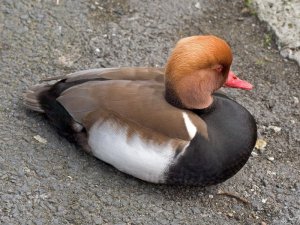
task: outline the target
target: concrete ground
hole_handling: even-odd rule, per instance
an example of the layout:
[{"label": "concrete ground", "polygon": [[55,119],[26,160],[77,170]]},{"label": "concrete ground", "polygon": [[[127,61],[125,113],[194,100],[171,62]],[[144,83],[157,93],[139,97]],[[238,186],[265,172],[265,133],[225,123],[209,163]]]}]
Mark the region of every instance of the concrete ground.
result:
[{"label": "concrete ground", "polygon": [[[244,1],[190,0],[143,1],[139,0],[62,0],[58,1],[22,0],[2,0],[0,6],[0,101],[0,224],[231,224],[300,224],[300,137],[299,68],[295,62],[283,60],[275,44],[275,36],[269,32],[266,25],[258,20],[255,12],[247,8]],[[25,109],[22,103],[22,94],[27,87],[36,83],[43,78],[89,68],[121,66],[163,66],[170,50],[179,38],[204,33],[211,33],[224,38],[231,44],[234,54],[233,70],[241,77],[253,83],[256,88],[252,91],[227,90],[228,95],[235,99],[247,108],[255,117],[258,123],[259,137],[265,147],[259,145],[260,150],[256,149],[244,168],[235,176],[222,184],[205,188],[191,187],[178,187],[149,184],[123,174],[110,166],[84,153],[57,135],[43,116]],[[236,199],[232,194],[241,197]],[[232,195],[227,196],[224,191]]]}]

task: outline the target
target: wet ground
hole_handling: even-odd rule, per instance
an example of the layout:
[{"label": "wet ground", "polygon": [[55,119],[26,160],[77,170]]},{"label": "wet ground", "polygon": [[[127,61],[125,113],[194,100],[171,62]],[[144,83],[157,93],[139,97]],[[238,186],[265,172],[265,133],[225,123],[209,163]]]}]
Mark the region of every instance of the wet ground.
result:
[{"label": "wet ground", "polygon": [[[296,63],[284,60],[280,55],[274,41],[274,35],[268,31],[267,27],[257,19],[254,12],[246,8],[243,0],[229,1],[206,0],[198,1],[164,0],[143,1],[137,0],[73,1],[69,0],[51,1],[29,0],[2,0],[0,6],[0,94],[1,98],[0,115],[0,224],[300,224],[300,137],[299,68]],[[202,33],[211,33],[224,38],[231,44],[234,54],[234,63],[232,68],[239,76],[252,82],[255,86],[254,91],[227,90],[228,95],[234,98],[248,109],[256,118],[259,130],[259,138],[267,143],[266,147],[255,151],[244,168],[234,177],[219,185],[205,188],[191,187],[177,187],[149,184],[127,176],[78,149],[56,134],[43,116],[26,110],[22,103],[22,93],[29,86],[36,83],[43,78],[89,68],[121,66],[163,66],[170,50],[179,38]],[[227,192],[238,196],[246,200],[224,195],[219,192]],[[47,143],[40,139],[36,135],[46,139]]]}]

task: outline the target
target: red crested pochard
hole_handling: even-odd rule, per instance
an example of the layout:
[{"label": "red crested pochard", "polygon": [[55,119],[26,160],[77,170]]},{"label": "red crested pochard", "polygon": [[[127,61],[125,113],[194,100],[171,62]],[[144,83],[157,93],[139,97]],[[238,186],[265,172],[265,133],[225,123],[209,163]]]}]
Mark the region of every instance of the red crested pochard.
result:
[{"label": "red crested pochard", "polygon": [[238,172],[247,161],[255,144],[257,136],[256,124],[252,115],[243,107],[223,94],[215,91],[224,86],[250,90],[253,86],[245,81],[238,79],[230,70],[232,59],[231,49],[225,41],[215,36],[192,36],[180,40],[171,54],[166,65],[165,69],[153,68],[106,68],[87,70],[53,78],[47,80],[59,80],[54,84],[44,83],[31,87],[25,94],[25,105],[32,110],[45,113],[51,122],[63,136],[83,147],[86,151],[123,172],[148,182],[173,184],[210,185],[224,181]]}]

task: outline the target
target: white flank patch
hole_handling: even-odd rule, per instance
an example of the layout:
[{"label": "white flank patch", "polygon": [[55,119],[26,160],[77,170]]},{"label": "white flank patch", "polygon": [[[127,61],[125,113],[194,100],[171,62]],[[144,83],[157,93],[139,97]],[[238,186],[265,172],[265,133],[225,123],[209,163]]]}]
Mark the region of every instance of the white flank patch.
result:
[{"label": "white flank patch", "polygon": [[196,127],[192,122],[187,114],[188,113],[183,112],[183,117],[185,124],[186,127],[189,135],[191,139],[195,136],[197,132],[197,128]]},{"label": "white flank patch", "polygon": [[127,128],[116,129],[109,120],[103,123],[96,123],[89,132],[89,139],[88,141],[94,156],[112,165],[119,170],[126,173],[143,180],[155,183],[163,183],[165,180],[165,174],[174,157],[175,151],[171,145],[172,144],[160,145],[149,142],[145,142],[139,135],[135,135],[128,140],[126,135],[127,131]]}]

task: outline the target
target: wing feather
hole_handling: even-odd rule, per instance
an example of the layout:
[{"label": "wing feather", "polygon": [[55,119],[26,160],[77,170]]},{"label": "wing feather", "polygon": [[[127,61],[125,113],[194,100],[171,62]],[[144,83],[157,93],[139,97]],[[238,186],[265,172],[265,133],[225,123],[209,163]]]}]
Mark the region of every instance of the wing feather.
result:
[{"label": "wing feather", "polygon": [[[151,130],[171,138],[189,141],[190,139],[183,117],[183,111],[189,114],[199,131],[205,131],[207,127],[201,118],[197,117],[190,112],[179,109],[167,103],[164,98],[164,87],[163,83],[155,81],[141,81],[119,80],[110,80],[108,81],[92,81],[81,84],[68,89],[62,93],[58,100],[74,118],[78,122],[87,127],[91,124],[96,123],[98,119],[102,117],[103,111],[109,111],[120,117]],[[92,112],[93,116],[89,116]]]}]

